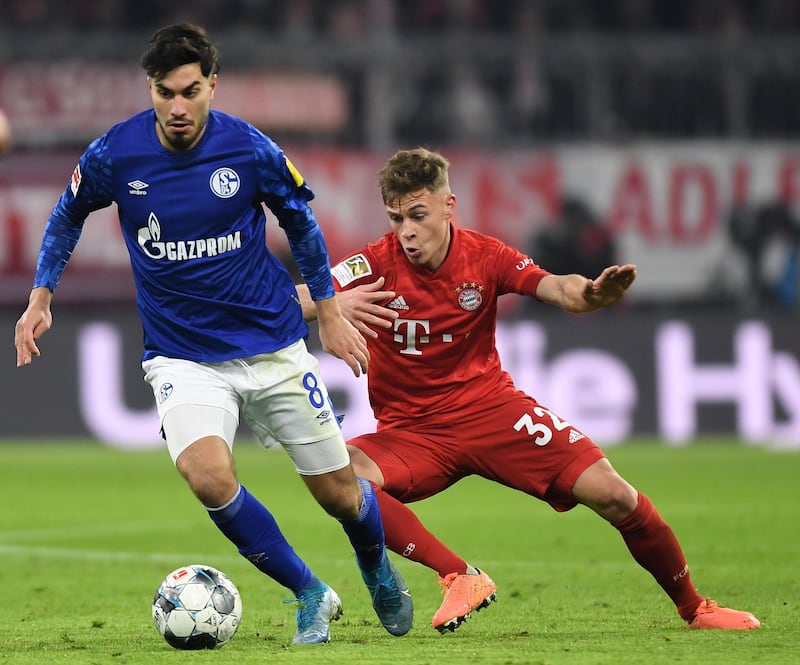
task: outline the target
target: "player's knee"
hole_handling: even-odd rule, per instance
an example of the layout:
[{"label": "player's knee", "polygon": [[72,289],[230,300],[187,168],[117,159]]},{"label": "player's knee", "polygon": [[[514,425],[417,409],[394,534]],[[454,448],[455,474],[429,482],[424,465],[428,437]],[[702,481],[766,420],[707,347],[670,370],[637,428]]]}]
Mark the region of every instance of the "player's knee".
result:
[{"label": "player's knee", "polygon": [[238,482],[234,471],[231,465],[224,463],[215,464],[207,463],[200,463],[197,457],[180,455],[176,462],[176,467],[186,481],[193,493],[204,506],[211,508],[223,505],[232,498],[238,488]]},{"label": "player's knee", "polygon": [[205,507],[214,508],[224,505],[233,497],[238,488],[238,483],[235,478],[227,474],[215,473],[187,474],[185,478],[191,490]]},{"label": "player's knee", "polygon": [[619,482],[610,483],[589,500],[584,503],[609,522],[615,523],[631,514],[635,510],[637,503],[637,491],[621,478]]},{"label": "player's knee", "polygon": [[606,511],[611,514],[611,521],[616,521],[625,517],[634,511],[637,505],[638,491],[618,475],[614,482],[610,483],[607,492],[605,500]]},{"label": "player's knee", "polygon": [[615,522],[629,515],[636,508],[638,497],[638,491],[621,477],[606,460],[600,460],[581,475],[573,488],[573,496],[580,502],[590,508],[609,521]]}]

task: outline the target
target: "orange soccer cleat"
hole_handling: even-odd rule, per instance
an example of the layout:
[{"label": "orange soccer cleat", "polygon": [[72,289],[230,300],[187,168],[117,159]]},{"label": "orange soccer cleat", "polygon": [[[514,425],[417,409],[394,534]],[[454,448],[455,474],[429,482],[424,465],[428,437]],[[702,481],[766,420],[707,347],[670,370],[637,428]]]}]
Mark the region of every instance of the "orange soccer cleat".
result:
[{"label": "orange soccer cleat", "polygon": [[450,573],[444,579],[440,579],[439,584],[443,586],[444,599],[439,609],[433,617],[432,624],[439,632],[454,631],[460,624],[469,619],[472,611],[482,609],[496,600],[496,585],[492,579],[479,569],[478,575]]},{"label": "orange soccer cleat", "polygon": [[748,612],[735,610],[719,606],[717,602],[707,598],[698,607],[692,620],[688,622],[689,628],[696,629],[746,630],[759,628],[760,624],[758,619]]}]

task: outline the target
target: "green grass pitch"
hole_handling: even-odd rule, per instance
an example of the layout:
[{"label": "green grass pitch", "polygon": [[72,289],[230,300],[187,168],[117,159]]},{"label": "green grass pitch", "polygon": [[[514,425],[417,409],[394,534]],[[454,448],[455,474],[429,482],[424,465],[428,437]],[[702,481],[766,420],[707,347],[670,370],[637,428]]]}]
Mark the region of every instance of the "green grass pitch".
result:
[{"label": "green grass pitch", "polygon": [[[175,470],[166,452],[124,452],[85,442],[7,442],[0,444],[2,471],[0,525],[1,598],[0,603],[0,664],[159,664],[343,663],[584,665],[589,664],[800,664],[800,452],[779,452],[716,439],[674,450],[651,440],[632,442],[606,451],[619,471],[654,501],[681,540],[699,591],[729,606],[752,611],[763,623],[759,632],[688,631],[652,578],[633,562],[616,531],[583,507],[558,515],[538,501],[479,479],[467,479],[444,494],[414,506],[430,527],[473,564],[485,568],[498,584],[498,602],[477,614],[454,633],[441,635],[429,625],[441,597],[434,572],[394,556],[415,600],[415,626],[405,638],[393,638],[378,625],[346,539],[338,524],[312,501],[282,450],[265,451],[247,440],[236,445],[237,464],[242,482],[272,510],[289,539],[318,575],[334,586],[344,601],[345,615],[331,627],[332,643],[320,646],[292,646],[294,608],[281,602],[290,595],[243,560],[212,525]],[[166,572],[187,563],[206,563],[224,570],[237,584],[243,597],[243,620],[237,635],[222,650],[183,653],[170,648],[154,630],[149,610],[153,593]]]}]

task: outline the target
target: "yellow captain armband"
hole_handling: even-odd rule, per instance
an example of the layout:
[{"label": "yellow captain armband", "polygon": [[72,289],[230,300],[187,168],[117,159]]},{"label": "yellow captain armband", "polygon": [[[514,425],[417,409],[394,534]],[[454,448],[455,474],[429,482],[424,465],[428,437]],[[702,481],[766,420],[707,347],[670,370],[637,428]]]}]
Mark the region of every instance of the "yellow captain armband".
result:
[{"label": "yellow captain armband", "polygon": [[302,185],[304,181],[304,179],[300,172],[299,172],[288,157],[285,157],[285,161],[288,169],[292,176],[295,182],[298,187]]}]

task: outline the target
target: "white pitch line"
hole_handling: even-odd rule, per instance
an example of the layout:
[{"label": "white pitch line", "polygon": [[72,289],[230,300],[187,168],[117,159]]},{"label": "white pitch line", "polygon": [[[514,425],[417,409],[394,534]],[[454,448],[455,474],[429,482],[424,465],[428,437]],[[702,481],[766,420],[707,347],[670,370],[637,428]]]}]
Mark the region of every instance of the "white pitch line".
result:
[{"label": "white pitch line", "polygon": [[[116,522],[109,524],[75,525],[39,528],[28,528],[12,530],[0,530],[0,543],[6,543],[30,540],[36,540],[82,538],[99,534],[101,535],[131,533],[139,533],[147,531],[156,531],[152,523],[128,522]],[[158,527],[157,531],[168,531],[172,533],[196,528],[197,524],[177,521],[170,524],[163,524]]]},{"label": "white pitch line", "polygon": [[[243,559],[237,554],[214,554],[151,552],[110,551],[4,544],[0,544],[0,555],[21,556],[40,556],[48,558],[94,561],[147,561],[159,563],[172,563],[183,561],[203,562],[213,560],[222,563],[230,564],[234,562],[241,563]],[[516,567],[541,569],[587,568],[587,562],[563,562],[526,560],[513,562],[488,561],[483,564],[488,567],[512,564]],[[591,567],[607,570],[618,570],[626,567],[626,562],[594,562]],[[334,558],[325,556],[326,565],[353,566],[352,557],[340,557]]]},{"label": "white pitch line", "polygon": [[188,553],[144,552],[85,550],[65,548],[0,544],[0,555],[17,556],[40,556],[48,558],[69,559],[91,561],[148,561],[162,563],[191,560],[201,562],[208,560],[231,562],[240,562],[242,557],[229,555]]},{"label": "white pitch line", "polygon": [[[87,561],[152,562],[179,565],[184,565],[187,561],[200,564],[215,562],[221,565],[243,564],[243,558],[232,550],[229,554],[210,553],[146,552],[95,550],[0,543],[0,556],[26,557],[37,556],[52,559]],[[325,564],[344,567],[354,565],[354,558],[345,556],[334,558],[326,555]]]}]

